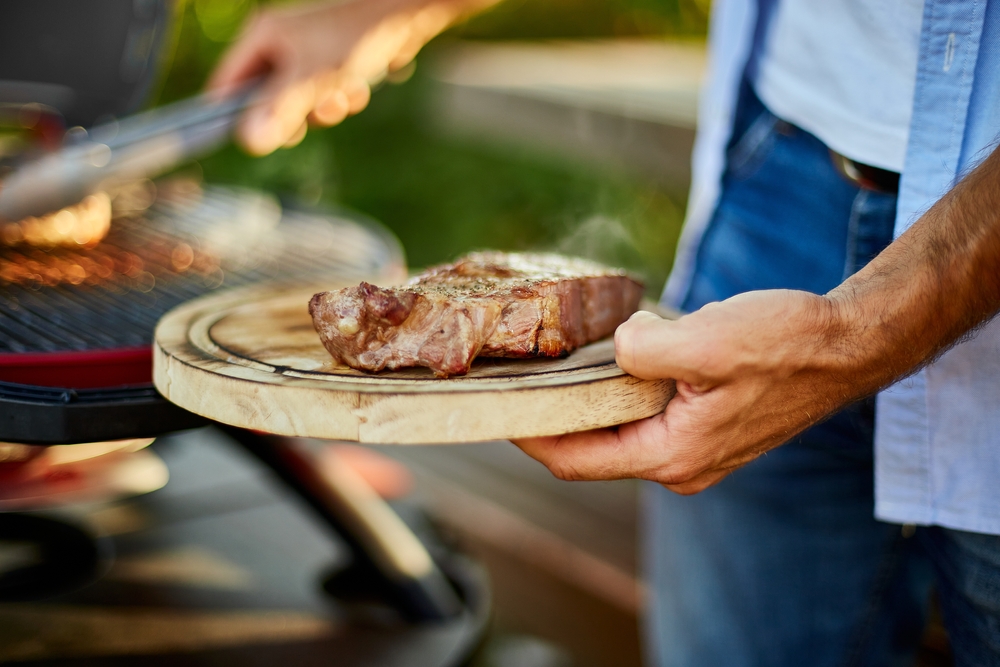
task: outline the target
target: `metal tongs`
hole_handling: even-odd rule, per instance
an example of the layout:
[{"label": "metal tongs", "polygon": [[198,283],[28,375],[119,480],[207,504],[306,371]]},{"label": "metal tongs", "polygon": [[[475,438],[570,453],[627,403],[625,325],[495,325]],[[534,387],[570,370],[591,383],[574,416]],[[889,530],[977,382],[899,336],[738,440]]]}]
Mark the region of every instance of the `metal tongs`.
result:
[{"label": "metal tongs", "polygon": [[0,181],[0,221],[17,221],[30,216],[39,216],[77,203],[93,192],[123,182],[157,175],[187,160],[209,152],[224,143],[232,131],[240,114],[250,103],[259,83],[256,79],[223,98],[207,93],[119,120],[95,126],[78,138],[72,138],[60,149],[22,163]]}]

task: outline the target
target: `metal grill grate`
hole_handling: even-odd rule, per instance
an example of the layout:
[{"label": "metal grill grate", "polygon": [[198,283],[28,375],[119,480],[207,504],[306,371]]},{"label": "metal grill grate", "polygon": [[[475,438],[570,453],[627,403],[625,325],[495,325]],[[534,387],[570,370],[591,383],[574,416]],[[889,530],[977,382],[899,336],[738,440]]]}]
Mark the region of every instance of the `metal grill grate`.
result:
[{"label": "metal grill grate", "polygon": [[149,345],[157,320],[170,308],[214,290],[262,281],[275,283],[347,279],[376,274],[403,261],[397,241],[376,225],[350,217],[280,209],[273,200],[252,191],[213,187],[203,190],[168,188],[143,215],[115,220],[107,238],[94,248],[54,251],[0,248],[0,354],[111,349]]}]

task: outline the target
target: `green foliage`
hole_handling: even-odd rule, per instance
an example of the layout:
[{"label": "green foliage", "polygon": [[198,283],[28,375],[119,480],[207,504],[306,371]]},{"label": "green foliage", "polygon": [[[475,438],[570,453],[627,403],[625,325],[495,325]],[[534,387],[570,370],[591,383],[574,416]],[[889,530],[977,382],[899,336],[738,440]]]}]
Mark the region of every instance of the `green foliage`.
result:
[{"label": "green foliage", "polygon": [[454,34],[467,39],[527,39],[686,36],[704,36],[707,30],[708,0],[505,0],[491,9],[453,29]]},{"label": "green foliage", "polygon": [[[337,127],[311,131],[300,145],[262,158],[250,158],[232,145],[200,162],[205,181],[238,184],[293,196],[309,203],[334,204],[362,211],[385,223],[402,241],[412,267],[448,260],[473,248],[555,249],[625,266],[644,274],[654,295],[668,272],[681,219],[682,203],[677,195],[613,170],[601,170],[519,148],[445,137],[431,130],[425,118],[433,84],[421,77],[419,73],[406,83],[376,90],[369,108]],[[225,44],[209,37],[235,33],[234,22],[220,18],[220,0],[192,0],[185,5],[174,60],[160,97],[167,101],[196,93]],[[488,30],[471,24],[463,29],[478,35]],[[232,4],[245,14],[253,0]],[[207,31],[203,24],[208,15],[215,24]],[[627,0],[609,0],[613,9]],[[647,0],[629,0],[635,8]],[[490,36],[502,36],[498,27]]]}]

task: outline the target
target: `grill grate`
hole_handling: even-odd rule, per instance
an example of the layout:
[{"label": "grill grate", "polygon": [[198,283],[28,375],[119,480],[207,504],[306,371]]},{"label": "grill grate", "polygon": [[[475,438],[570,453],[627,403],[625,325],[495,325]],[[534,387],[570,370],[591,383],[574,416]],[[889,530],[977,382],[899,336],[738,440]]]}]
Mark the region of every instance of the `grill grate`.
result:
[{"label": "grill grate", "polygon": [[214,290],[263,281],[275,283],[350,279],[380,273],[393,266],[402,266],[402,254],[397,242],[379,227],[351,217],[281,209],[273,200],[253,191],[230,188],[163,187],[154,204],[140,215],[116,219],[107,238],[93,248],[44,251],[0,247],[0,354],[99,350],[149,345],[157,321],[168,309]]}]

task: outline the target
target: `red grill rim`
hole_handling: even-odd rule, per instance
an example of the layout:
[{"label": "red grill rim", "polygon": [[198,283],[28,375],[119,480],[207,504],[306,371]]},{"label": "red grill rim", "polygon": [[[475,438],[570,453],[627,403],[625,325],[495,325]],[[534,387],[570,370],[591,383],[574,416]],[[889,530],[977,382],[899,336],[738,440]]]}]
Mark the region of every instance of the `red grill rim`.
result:
[{"label": "red grill rim", "polygon": [[92,388],[103,388],[150,384],[152,380],[152,345],[135,347],[79,351],[63,351],[47,353],[0,353],[0,381],[39,386],[79,389]]}]

